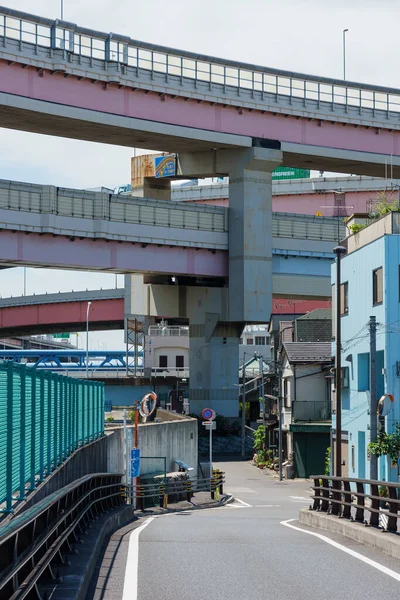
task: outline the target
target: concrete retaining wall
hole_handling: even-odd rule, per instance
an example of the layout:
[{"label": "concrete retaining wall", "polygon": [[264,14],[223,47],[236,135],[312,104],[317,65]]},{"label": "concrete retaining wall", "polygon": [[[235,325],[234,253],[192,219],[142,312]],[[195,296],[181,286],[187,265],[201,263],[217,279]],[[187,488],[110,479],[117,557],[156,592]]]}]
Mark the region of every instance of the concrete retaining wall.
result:
[{"label": "concrete retaining wall", "polygon": [[[142,457],[166,457],[166,472],[177,471],[175,460],[181,460],[193,468],[197,475],[198,453],[198,440],[197,419],[185,418],[176,416],[174,420],[158,423],[139,424],[139,445]],[[113,430],[107,434],[108,448],[107,468],[108,472],[123,472],[123,428]],[[146,466],[143,461],[141,473],[146,474]],[[151,464],[149,464],[147,472],[151,471]],[[132,425],[127,428],[133,430]]]},{"label": "concrete retaining wall", "polygon": [[384,552],[396,558],[400,559],[400,538],[395,534],[371,527],[356,522],[352,522],[346,519],[320,512],[314,511],[307,509],[301,509],[299,515],[299,522],[308,526],[343,535],[356,541]]}]

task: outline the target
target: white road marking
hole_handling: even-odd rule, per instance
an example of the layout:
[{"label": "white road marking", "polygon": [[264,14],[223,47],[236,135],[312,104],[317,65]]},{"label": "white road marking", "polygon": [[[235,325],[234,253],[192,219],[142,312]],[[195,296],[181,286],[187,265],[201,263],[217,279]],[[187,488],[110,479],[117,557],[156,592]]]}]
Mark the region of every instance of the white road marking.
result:
[{"label": "white road marking", "polygon": [[235,502],[239,502],[241,504],[245,507],[251,507],[253,506],[237,498],[235,498]]},{"label": "white road marking", "polygon": [[318,538],[332,546],[346,553],[389,576],[398,581],[400,581],[400,574],[361,554],[336,542],[325,536],[321,534],[302,529],[291,524],[295,519],[291,519],[286,521],[282,521],[280,524],[292,529]]},{"label": "white road marking", "polygon": [[310,499],[305,497],[299,496],[288,496],[291,498],[295,500],[307,501],[308,503],[310,500]]},{"label": "white road marking", "polygon": [[139,536],[142,530],[150,524],[155,517],[150,517],[141,525],[130,533],[124,582],[123,595],[122,600],[137,600],[138,590],[138,566],[139,544]]},{"label": "white road marking", "polygon": [[310,504],[310,500],[293,500],[290,502],[295,503],[303,503]]},{"label": "white road marking", "polygon": [[274,505],[270,504],[265,504],[263,505],[255,505],[256,508],[267,508],[274,507]]}]

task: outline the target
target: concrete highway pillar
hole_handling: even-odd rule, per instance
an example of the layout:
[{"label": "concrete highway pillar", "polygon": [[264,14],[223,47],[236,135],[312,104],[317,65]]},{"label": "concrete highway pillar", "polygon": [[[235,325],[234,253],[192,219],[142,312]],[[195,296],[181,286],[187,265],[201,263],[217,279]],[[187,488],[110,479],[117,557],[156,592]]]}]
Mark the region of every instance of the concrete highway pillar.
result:
[{"label": "concrete highway pillar", "polygon": [[152,199],[161,200],[171,200],[171,180],[163,178],[148,177],[144,177],[143,182],[143,197]]},{"label": "concrete highway pillar", "polygon": [[190,324],[190,380],[189,388],[190,412],[200,414],[204,408],[209,407],[215,410],[219,414],[230,417],[238,417],[238,389],[237,385],[239,363],[238,342],[241,331],[241,325],[229,323],[217,323],[211,334],[210,318],[213,325],[216,318],[207,314],[207,324]]},{"label": "concrete highway pillar", "polygon": [[272,305],[272,172],[282,161],[281,151],[255,147],[231,153],[229,173],[229,320],[233,322],[256,323],[265,323],[270,317]]}]

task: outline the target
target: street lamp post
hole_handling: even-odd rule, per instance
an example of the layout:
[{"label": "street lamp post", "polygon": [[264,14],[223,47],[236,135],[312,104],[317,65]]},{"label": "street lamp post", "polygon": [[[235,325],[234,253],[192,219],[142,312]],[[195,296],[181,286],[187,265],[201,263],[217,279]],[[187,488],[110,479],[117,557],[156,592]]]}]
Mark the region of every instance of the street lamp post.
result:
[{"label": "street lamp post", "polygon": [[59,0],[61,1],[61,20],[63,20],[64,16],[64,2],[63,0]]},{"label": "street lamp post", "polygon": [[346,33],[350,30],[348,29],[344,29],[343,32],[343,76],[344,82],[346,79]]},{"label": "street lamp post", "polygon": [[336,468],[335,473],[336,477],[341,477],[342,467],[341,445],[342,441],[342,432],[341,379],[341,256],[346,253],[346,249],[342,246],[338,246],[333,249],[336,256],[336,299],[335,322],[336,345],[335,368],[336,407],[336,452],[335,459]]},{"label": "street lamp post", "polygon": [[92,302],[90,300],[87,305],[86,324],[86,379],[88,379],[88,356],[89,336],[89,312],[90,306]]}]

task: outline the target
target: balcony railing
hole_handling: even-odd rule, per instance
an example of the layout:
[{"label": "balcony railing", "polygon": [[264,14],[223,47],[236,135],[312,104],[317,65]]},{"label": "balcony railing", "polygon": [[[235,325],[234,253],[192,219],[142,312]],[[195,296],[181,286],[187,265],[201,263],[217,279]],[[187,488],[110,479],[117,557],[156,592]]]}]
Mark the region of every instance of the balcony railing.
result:
[{"label": "balcony railing", "polygon": [[158,336],[181,337],[189,337],[189,327],[171,326],[150,326],[148,332],[148,336]]},{"label": "balcony railing", "polygon": [[292,421],[325,421],[331,419],[331,407],[328,401],[324,400],[320,401],[294,401],[292,404]]}]

